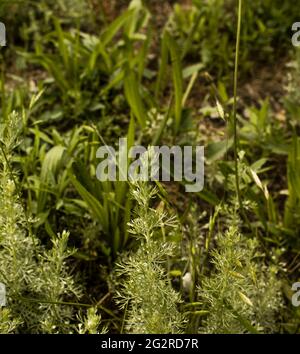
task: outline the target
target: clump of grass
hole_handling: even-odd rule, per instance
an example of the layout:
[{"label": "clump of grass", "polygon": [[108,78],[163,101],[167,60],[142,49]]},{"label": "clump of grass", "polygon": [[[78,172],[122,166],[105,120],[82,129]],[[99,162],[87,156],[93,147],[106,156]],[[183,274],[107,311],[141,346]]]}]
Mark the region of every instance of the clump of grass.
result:
[{"label": "clump of grass", "polygon": [[121,261],[117,268],[117,273],[122,280],[121,287],[117,295],[117,301],[125,311],[126,321],[126,331],[134,333],[154,334],[161,333],[180,333],[182,329],[184,321],[183,315],[178,310],[178,305],[181,301],[180,296],[172,287],[167,277],[164,265],[167,261],[167,257],[174,255],[174,247],[171,243],[165,242],[159,239],[159,234],[162,228],[169,227],[173,228],[177,226],[173,217],[169,217],[163,212],[151,208],[150,203],[151,199],[156,196],[157,190],[145,182],[139,182],[132,185],[132,194],[138,204],[136,211],[137,217],[129,223],[131,233],[140,240],[140,245],[137,251]]}]

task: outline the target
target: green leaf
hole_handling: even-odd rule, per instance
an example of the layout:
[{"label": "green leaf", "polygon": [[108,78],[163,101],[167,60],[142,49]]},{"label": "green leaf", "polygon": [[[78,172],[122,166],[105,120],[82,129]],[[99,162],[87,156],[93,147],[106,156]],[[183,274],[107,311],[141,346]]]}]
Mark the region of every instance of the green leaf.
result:
[{"label": "green leaf", "polygon": [[156,100],[158,100],[164,90],[166,82],[165,77],[167,70],[168,57],[168,53],[167,38],[165,33],[163,34],[161,45],[161,53],[159,66],[159,70],[157,78],[155,90],[155,94]]},{"label": "green leaf", "polygon": [[43,211],[47,200],[47,195],[51,192],[51,188],[56,184],[55,178],[59,170],[63,164],[65,155],[66,147],[59,145],[50,149],[45,156],[42,165],[40,179],[40,189],[38,195],[38,203],[37,212],[39,213]]},{"label": "green leaf", "polygon": [[102,227],[105,232],[108,232],[109,225],[108,224],[108,220],[107,209],[105,209],[103,205],[90,193],[87,190],[71,173],[70,175],[70,179],[75,188],[82,198],[86,203],[90,211],[94,217],[98,220]]},{"label": "green leaf", "polygon": [[190,77],[196,73],[197,73],[205,67],[203,63],[200,63],[196,64],[189,66],[184,69],[183,68],[183,73],[182,75],[184,79],[186,79]]},{"label": "green leaf", "polygon": [[207,148],[206,149],[206,155],[207,159],[209,162],[213,162],[223,157],[230,148],[231,148],[233,144],[233,140],[231,137],[228,141],[228,139],[213,143],[209,144]]},{"label": "green leaf", "polygon": [[137,78],[136,79],[136,75],[133,70],[128,69],[126,75],[125,73],[124,81],[124,85],[125,95],[134,115],[137,119],[142,128],[144,128],[146,124],[146,117],[147,117],[145,108],[141,98],[140,91]]},{"label": "green leaf", "polygon": [[132,14],[134,10],[133,9],[125,11],[121,16],[120,16],[113,21],[106,29],[105,31],[101,36],[101,40],[103,44],[103,46],[107,46],[115,36],[117,33],[126,22],[127,20]]},{"label": "green leaf", "polygon": [[167,44],[169,49],[171,58],[172,66],[172,72],[175,95],[175,133],[177,133],[181,123],[182,112],[183,90],[183,83],[182,72],[181,59],[179,53],[179,49],[175,41],[168,32],[165,32]]},{"label": "green leaf", "polygon": [[63,59],[63,63],[66,68],[69,68],[69,56],[68,49],[65,43],[65,39],[64,34],[62,30],[61,26],[57,18],[54,18],[54,24],[57,36],[58,41],[58,45],[59,51]]},{"label": "green leaf", "polygon": [[217,109],[218,113],[221,119],[225,121],[226,121],[225,117],[225,113],[223,107],[219,101],[218,100],[216,101]]}]

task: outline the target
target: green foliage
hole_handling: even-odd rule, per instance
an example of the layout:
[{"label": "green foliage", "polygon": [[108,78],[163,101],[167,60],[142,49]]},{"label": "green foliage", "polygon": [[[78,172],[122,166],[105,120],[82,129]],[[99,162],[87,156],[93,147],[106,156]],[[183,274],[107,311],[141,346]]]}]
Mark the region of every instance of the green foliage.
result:
[{"label": "green foliage", "polygon": [[[11,114],[1,137],[2,150],[1,157],[1,176],[0,199],[2,207],[0,217],[0,281],[7,286],[8,308],[9,312],[1,310],[1,316],[3,316],[3,331],[38,332],[52,333],[61,332],[69,332],[71,328],[70,322],[73,315],[73,308],[59,304],[64,300],[70,298],[79,298],[81,291],[75,283],[73,276],[69,275],[66,259],[73,253],[67,249],[68,233],[64,232],[52,240],[53,246],[48,251],[41,246],[37,237],[31,233],[31,221],[27,216],[21,202],[19,194],[16,175],[8,163],[13,159],[13,149],[17,141],[19,121],[17,114]],[[8,316],[13,316],[12,324],[7,327]]]},{"label": "green foliage", "polygon": [[289,63],[289,67],[290,69],[288,75],[288,81],[286,89],[287,94],[284,100],[285,106],[287,111],[289,115],[289,119],[292,125],[299,124],[299,102],[300,98],[299,94],[300,76],[300,49],[296,49],[294,55],[294,60]]},{"label": "green foliage", "polygon": [[161,233],[161,229],[177,227],[173,217],[168,217],[164,213],[151,208],[150,203],[151,199],[156,196],[158,190],[145,183],[141,182],[132,186],[132,193],[138,204],[136,211],[136,218],[131,221],[129,225],[131,233],[140,240],[140,245],[137,251],[126,258],[118,265],[117,272],[119,277],[123,279],[121,286],[118,292],[118,301],[123,309],[125,309],[126,331],[134,333],[154,334],[161,333],[180,333],[183,325],[183,317],[178,310],[177,306],[181,302],[180,295],[173,290],[168,280],[164,266],[168,256],[172,256],[174,251],[174,245],[159,239],[157,234]]},{"label": "green foliage", "polygon": [[258,252],[258,244],[256,240],[247,239],[239,233],[237,226],[231,226],[226,233],[218,236],[217,243],[217,248],[212,251],[212,261],[215,271],[214,273],[204,279],[199,290],[199,296],[203,302],[205,307],[208,311],[208,315],[201,330],[207,333],[260,333],[277,332],[278,328],[276,324],[276,316],[280,311],[281,306],[280,283],[277,279],[277,271],[276,266],[264,264],[263,255]]},{"label": "green foliage", "polygon": [[0,333],[3,334],[7,334],[14,333],[16,329],[20,324],[14,317],[13,319],[13,317],[8,309],[0,309]]},{"label": "green foliage", "polygon": [[[190,56],[198,61],[199,55],[203,64],[210,70],[220,76],[228,76],[233,69],[234,65],[234,41],[236,28],[232,25],[236,19],[236,1],[228,0],[194,0],[192,9],[183,7],[182,5],[176,4],[174,8],[174,14],[169,24],[181,42],[189,36],[189,45],[187,52]],[[291,24],[297,20],[294,10],[297,5],[295,0],[284,1],[284,4],[280,1],[269,0],[265,1],[256,0],[252,1],[245,1],[243,13],[242,50],[241,57],[243,64],[241,71],[242,74],[247,73],[254,68],[250,58],[255,55],[256,62],[261,61],[273,63],[277,60],[284,51],[288,49],[290,45],[288,33],[290,33]],[[280,49],[276,44],[280,42]]]},{"label": "green foliage", "polygon": [[[300,52],[290,50],[291,24],[296,21],[298,0],[263,0],[243,1],[240,36],[236,36],[237,2],[232,0],[193,0],[191,6],[178,1],[141,1],[42,0],[37,2],[0,2],[0,15],[8,30],[8,46],[1,49],[0,76],[0,280],[7,288],[7,306],[0,308],[0,333],[72,333],[93,334],[109,332],[150,333],[248,333],[299,332],[299,311],[290,305],[290,286],[297,278],[300,224],[299,118]],[[192,194],[183,193],[183,183],[156,183],[156,189],[146,183],[131,184],[122,181],[100,182],[96,177],[98,147],[108,145],[117,148],[119,137],[128,137],[128,148],[134,145],[205,145],[205,191]],[[286,61],[290,63],[283,71],[274,75]],[[229,84],[235,68],[234,90]],[[282,300],[281,289],[282,283],[286,299]],[[236,50],[236,41],[242,45]]]},{"label": "green foliage", "polygon": [[288,169],[287,173],[288,181],[288,198],[286,202],[285,208],[284,223],[285,227],[291,230],[290,234],[296,247],[300,247],[296,237],[299,233],[299,209],[300,195],[299,191],[300,183],[300,138],[295,136],[294,135],[290,149],[288,161]]},{"label": "green foliage", "polygon": [[92,307],[87,310],[87,313],[86,318],[82,319],[78,318],[82,321],[81,322],[78,327],[79,327],[78,332],[81,334],[104,334],[107,332],[106,328],[102,328],[101,332],[99,332],[99,329],[101,321],[101,316],[97,314],[97,309],[93,307]]},{"label": "green foliage", "polygon": [[[48,103],[56,106],[55,120],[70,119],[76,119],[86,120],[88,114],[90,120],[100,114],[104,115],[112,111],[112,106],[111,96],[120,91],[120,84],[123,85],[129,106],[141,125],[144,126],[146,117],[144,110],[139,87],[132,69],[140,57],[133,58],[135,54],[133,46],[136,42],[142,42],[147,40],[138,32],[147,24],[147,12],[139,1],[134,1],[130,7],[97,36],[82,32],[78,29],[64,29],[60,20],[52,16],[54,31],[35,39],[35,53],[23,51],[22,55],[26,61],[34,65],[38,68],[43,67],[48,73],[50,77],[44,81],[44,85],[50,88],[51,94],[47,98]],[[123,36],[113,46],[112,42],[122,29]],[[49,120],[53,115],[52,110],[43,114],[44,119]],[[127,55],[128,59],[124,60]]]}]

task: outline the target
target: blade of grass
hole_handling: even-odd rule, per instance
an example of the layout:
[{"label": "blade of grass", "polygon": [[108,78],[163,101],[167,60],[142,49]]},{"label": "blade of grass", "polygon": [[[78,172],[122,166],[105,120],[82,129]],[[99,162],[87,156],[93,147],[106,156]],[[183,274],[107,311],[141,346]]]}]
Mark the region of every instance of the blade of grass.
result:
[{"label": "blade of grass", "polygon": [[238,199],[241,208],[242,210],[242,202],[241,198],[239,178],[238,159],[238,143],[237,120],[237,97],[238,75],[239,61],[240,39],[241,29],[242,7],[242,0],[239,0],[238,7],[238,23],[237,28],[236,49],[235,58],[234,81],[234,90],[233,117],[234,140],[234,151],[235,169],[235,173],[236,187]]},{"label": "blade of grass", "polygon": [[182,114],[183,90],[183,84],[182,71],[181,60],[178,47],[175,41],[167,31],[166,33],[167,43],[170,53],[172,65],[172,70],[173,82],[175,94],[175,124],[174,128],[175,134],[179,132],[178,131],[180,126]]},{"label": "blade of grass", "polygon": [[109,25],[101,36],[101,40],[103,44],[104,47],[108,45],[115,36],[117,33],[126,22],[131,15],[133,14],[134,10],[132,9],[126,11]]},{"label": "blade of grass", "polygon": [[136,75],[133,70],[129,69],[127,69],[127,73],[125,76],[124,81],[124,85],[125,95],[134,115],[137,119],[142,128],[144,128],[146,124],[146,111],[142,100]]}]

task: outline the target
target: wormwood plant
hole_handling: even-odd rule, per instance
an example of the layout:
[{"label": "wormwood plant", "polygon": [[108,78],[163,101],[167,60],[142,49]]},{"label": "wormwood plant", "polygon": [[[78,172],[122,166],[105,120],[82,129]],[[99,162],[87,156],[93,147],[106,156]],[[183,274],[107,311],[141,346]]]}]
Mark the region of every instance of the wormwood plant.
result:
[{"label": "wormwood plant", "polygon": [[[269,256],[268,262],[265,253],[261,252],[261,248],[257,238],[252,238],[239,232],[243,224],[240,218],[240,205],[236,192],[236,185],[235,174],[231,173],[228,179],[228,189],[232,194],[227,205],[220,205],[219,216],[224,222],[224,229],[217,236],[216,246],[211,252],[211,258],[212,272],[204,277],[198,292],[205,309],[208,310],[208,315],[202,326],[201,331],[208,333],[272,333],[279,330],[277,318],[282,308],[281,282],[278,278],[279,266],[276,257],[272,255],[272,250],[268,250]],[[241,192],[243,192],[246,184],[248,169],[243,161],[238,160]],[[244,208],[249,211],[256,208],[255,202],[244,200]]]},{"label": "wormwood plant", "polygon": [[78,298],[81,292],[74,279],[69,273],[66,260],[73,252],[67,248],[67,243],[69,234],[65,231],[52,240],[52,248],[45,249],[41,246],[37,237],[30,232],[30,224],[31,220],[27,218],[20,199],[16,173],[11,168],[10,163],[14,158],[13,150],[17,145],[20,122],[17,114],[12,113],[6,123],[1,126],[0,142],[1,146],[0,163],[0,203],[1,207],[0,218],[0,282],[6,285],[7,293],[7,308],[0,309],[0,333],[18,332],[35,333],[40,332],[47,333],[68,332],[72,330],[71,320],[73,316],[73,307],[61,303],[69,298]]},{"label": "wormwood plant", "polygon": [[150,203],[151,199],[155,197],[157,193],[157,189],[152,187],[145,182],[132,183],[132,194],[138,205],[136,212],[136,217],[129,225],[131,233],[141,241],[140,245],[137,251],[131,254],[118,265],[117,274],[123,278],[121,288],[117,294],[117,301],[125,311],[126,321],[126,331],[136,333],[154,334],[159,333],[179,333],[185,320],[178,310],[177,306],[181,301],[180,296],[171,286],[167,278],[164,265],[168,256],[174,255],[174,248],[172,244],[159,239],[160,232],[167,227],[170,228],[176,228],[176,220],[172,217],[168,217],[164,212],[151,208]]},{"label": "wormwood plant", "polygon": [[81,323],[79,323],[78,328],[79,335],[80,334],[105,334],[107,331],[106,327],[102,327],[101,331],[99,333],[99,329],[101,322],[101,316],[97,314],[97,310],[96,307],[92,307],[87,310],[87,314],[85,318],[83,318],[80,316],[78,316],[78,320],[79,319]]},{"label": "wormwood plant", "polygon": [[2,334],[6,334],[13,333],[17,327],[20,323],[18,320],[13,319],[11,313],[8,309],[4,309],[0,310],[0,333]]},{"label": "wormwood plant", "polygon": [[209,314],[204,324],[204,331],[208,333],[247,333],[272,332],[279,330],[276,326],[276,314],[280,311],[281,304],[280,283],[277,278],[278,267],[272,264],[267,267],[265,260],[265,255],[259,252],[257,239],[248,238],[240,233],[241,222],[239,215],[243,217],[251,230],[251,226],[244,209],[253,207],[249,201],[243,201],[241,196],[244,174],[242,159],[243,152],[238,153],[239,143],[237,125],[237,92],[242,10],[242,0],[238,1],[238,20],[235,59],[234,84],[234,100],[232,118],[234,141],[234,160],[235,164],[234,175],[229,175],[229,189],[234,192],[234,197],[230,199],[230,204],[224,207],[225,216],[231,224],[226,232],[218,236],[217,247],[212,253],[212,262],[216,272],[209,277],[204,278],[200,292],[200,296],[208,307]]},{"label": "wormwood plant", "polygon": [[281,309],[280,282],[276,279],[277,267],[272,265],[268,267],[263,261],[263,256],[258,250],[258,242],[254,239],[246,239],[245,236],[240,234],[237,226],[232,226],[223,234],[219,235],[217,243],[217,248],[212,251],[212,262],[216,272],[204,280],[201,288],[198,293],[208,308],[209,314],[202,330],[207,333],[255,333],[262,332],[266,333],[278,330],[276,323],[276,315]]}]

